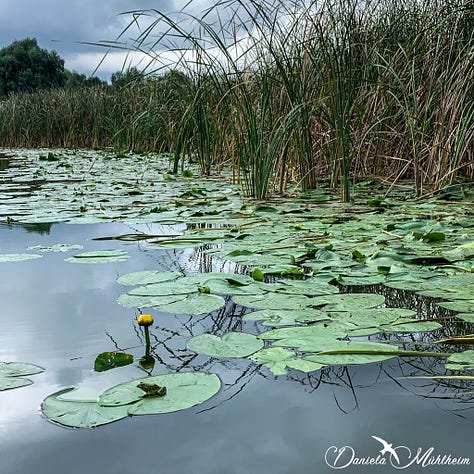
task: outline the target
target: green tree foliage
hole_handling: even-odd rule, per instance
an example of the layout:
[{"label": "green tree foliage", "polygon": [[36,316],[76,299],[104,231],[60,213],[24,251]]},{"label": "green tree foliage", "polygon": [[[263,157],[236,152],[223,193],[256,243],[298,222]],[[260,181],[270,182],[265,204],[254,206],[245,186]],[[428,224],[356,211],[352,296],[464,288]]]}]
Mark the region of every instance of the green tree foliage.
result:
[{"label": "green tree foliage", "polygon": [[94,76],[88,77],[84,74],[78,73],[75,71],[70,71],[66,69],[65,72],[66,81],[64,85],[66,88],[89,87],[97,86],[102,85],[107,85],[107,82],[100,79]]},{"label": "green tree foliage", "polygon": [[141,83],[145,81],[145,74],[134,67],[133,67],[123,71],[118,71],[112,74],[111,77],[112,86],[117,87],[121,87],[127,85],[131,83]]},{"label": "green tree foliage", "polygon": [[8,46],[0,49],[0,96],[15,91],[28,91],[41,88],[47,88],[61,86],[65,84],[66,78],[64,67],[64,60],[54,51],[50,52],[39,47],[35,38],[27,38],[26,39],[14,42]]}]

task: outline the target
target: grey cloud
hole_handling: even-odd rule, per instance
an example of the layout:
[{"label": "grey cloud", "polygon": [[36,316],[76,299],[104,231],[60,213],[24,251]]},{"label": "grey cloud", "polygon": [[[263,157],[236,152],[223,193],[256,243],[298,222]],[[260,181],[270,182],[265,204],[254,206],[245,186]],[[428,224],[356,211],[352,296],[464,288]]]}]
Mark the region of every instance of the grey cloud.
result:
[{"label": "grey cloud", "polygon": [[128,22],[129,18],[122,17],[120,13],[132,10],[159,8],[165,11],[172,11],[178,9],[181,2],[170,0],[136,0],[132,2],[125,0],[81,0],[77,1],[51,0],[0,0],[0,47],[4,47],[13,41],[29,37],[36,37],[41,47],[51,50],[56,50],[63,58],[75,54],[98,50],[94,47],[80,44],[80,42],[95,42],[103,40],[114,40],[120,33]]}]

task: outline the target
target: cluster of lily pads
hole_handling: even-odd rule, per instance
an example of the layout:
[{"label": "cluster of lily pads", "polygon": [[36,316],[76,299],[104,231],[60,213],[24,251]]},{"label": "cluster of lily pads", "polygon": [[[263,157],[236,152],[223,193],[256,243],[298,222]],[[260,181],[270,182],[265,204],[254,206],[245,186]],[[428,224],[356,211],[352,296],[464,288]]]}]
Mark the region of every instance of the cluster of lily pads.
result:
[{"label": "cluster of lily pads", "polygon": [[[66,244],[61,243],[48,246],[37,245],[28,247],[28,250],[33,251],[41,252],[40,254],[32,253],[16,253],[0,254],[0,262],[17,262],[37,259],[42,257],[44,253],[51,253],[66,252],[83,248],[83,245],[73,244]],[[129,254],[123,250],[120,249],[116,250],[100,250],[80,253],[72,256],[65,259],[66,262],[75,263],[93,264],[102,263],[112,263],[125,261],[129,259]]]},{"label": "cluster of lily pads", "polygon": [[[189,408],[204,402],[217,393],[220,389],[221,383],[219,377],[214,374],[198,372],[185,372],[144,378],[126,382],[112,387],[99,394],[86,389],[77,389],[69,388],[50,395],[43,402],[41,408],[43,415],[50,420],[65,426],[80,428],[91,428],[120,420],[129,416],[169,413]],[[152,387],[156,385],[164,389],[165,395],[157,396],[147,396],[147,392],[140,387]]]},{"label": "cluster of lily pads", "polygon": [[185,170],[179,176],[169,173],[170,164],[168,155],[117,154],[112,151],[78,151],[58,150],[48,151],[54,155],[54,160],[41,159],[48,150],[10,150],[10,166],[0,172],[2,187],[0,194],[0,219],[12,223],[48,223],[55,222],[90,223],[114,220],[141,222],[151,222],[157,219],[175,222],[196,214],[195,209],[187,211],[187,203],[199,201],[212,215],[229,206],[228,197],[239,195],[239,187],[235,185],[222,186],[222,179],[197,180],[191,170]]},{"label": "cluster of lily pads", "polygon": [[[233,331],[223,335],[199,334],[187,342],[188,349],[212,357],[248,358],[281,376],[289,369],[311,372],[330,365],[371,363],[399,356],[447,357],[446,369],[463,372],[474,369],[473,335],[474,311],[474,220],[473,193],[467,186],[416,201],[404,200],[402,193],[391,198],[375,197],[358,188],[356,203],[342,204],[325,188],[263,203],[243,200],[236,185],[222,185],[222,179],[169,175],[167,157],[130,155],[118,158],[110,153],[89,152],[57,154],[58,160],[39,160],[36,152],[24,152],[25,161],[3,171],[0,213],[8,224],[64,221],[76,223],[116,220],[138,223],[187,223],[187,229],[175,236],[143,236],[150,248],[199,248],[204,255],[235,264],[236,273],[212,273],[185,275],[178,272],[143,271],[120,276],[118,283],[136,286],[120,296],[117,302],[129,308],[153,308],[164,313],[194,315],[212,313],[230,302],[249,309],[242,319],[243,328],[254,320],[253,333]],[[70,426],[97,426],[132,414],[161,413],[168,396],[204,401],[218,391],[217,377],[208,374],[200,380],[212,380],[203,392],[185,388],[173,390],[174,377],[195,377],[180,373],[147,378],[145,382],[168,386],[164,397],[142,397],[138,379],[93,396],[69,389],[50,396],[43,402],[43,413],[52,420]],[[418,314],[410,309],[389,307],[376,289],[391,288],[416,293],[435,302],[448,316],[441,320],[428,313]],[[402,336],[440,330],[453,321],[459,333],[448,340],[433,341],[434,351],[406,350]],[[75,263],[102,263],[127,260],[128,254],[120,249],[77,254],[66,260]],[[0,261],[27,258],[39,258],[39,254],[0,255]],[[397,334],[398,343],[380,342],[380,334]],[[343,293],[350,286],[356,293]],[[109,240],[123,240],[121,235]],[[165,382],[157,377],[171,377]]]},{"label": "cluster of lily pads", "polygon": [[43,372],[44,368],[30,363],[12,362],[0,362],[0,391],[12,389],[30,385],[34,382],[24,376],[34,375]]},{"label": "cluster of lily pads", "polygon": [[[259,310],[243,315],[243,321],[260,321],[263,326],[272,326],[277,328],[255,335],[244,332],[230,332],[220,337],[213,334],[204,334],[191,338],[188,342],[188,349],[214,357],[248,357],[258,363],[265,365],[276,375],[286,374],[286,367],[309,372],[331,365],[348,364],[360,364],[381,361],[401,355],[450,355],[437,352],[405,351],[387,343],[350,340],[356,337],[373,335],[382,332],[405,333],[431,331],[443,327],[439,322],[415,319],[416,312],[408,309],[380,307],[386,301],[383,295],[368,293],[340,294],[338,287],[310,277],[304,280],[281,280],[274,282],[260,282],[247,275],[220,273],[207,273],[189,276],[183,276],[176,272],[141,271],[121,276],[117,281],[123,284],[139,286],[121,295],[117,301],[124,306],[136,308],[152,307],[164,312],[193,315],[215,311],[227,303],[222,295],[231,295],[235,304]],[[264,348],[265,341],[273,341],[270,347]]]}]

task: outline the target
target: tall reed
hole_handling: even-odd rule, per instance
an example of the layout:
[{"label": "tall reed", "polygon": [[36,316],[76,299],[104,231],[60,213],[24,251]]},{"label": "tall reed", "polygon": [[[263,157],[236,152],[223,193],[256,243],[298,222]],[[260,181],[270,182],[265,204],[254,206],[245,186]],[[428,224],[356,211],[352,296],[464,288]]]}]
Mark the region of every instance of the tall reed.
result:
[{"label": "tall reed", "polygon": [[203,172],[210,175],[229,163],[247,195],[262,199],[277,191],[283,192],[289,180],[299,183],[303,189],[312,189],[323,178],[340,188],[341,199],[348,202],[357,179],[370,175],[380,176],[391,186],[401,179],[411,178],[415,195],[441,188],[459,178],[474,179],[474,3],[464,0],[224,0],[217,1],[199,16],[193,14],[194,0],[176,16],[155,10],[133,11],[133,22],[147,21],[142,33],[135,41],[121,46],[150,54],[149,71],[171,68],[178,72],[121,89],[97,88],[92,92],[58,90],[12,96],[0,102],[0,143],[4,146],[114,146],[118,148],[174,151],[176,172],[185,159],[197,160]]}]

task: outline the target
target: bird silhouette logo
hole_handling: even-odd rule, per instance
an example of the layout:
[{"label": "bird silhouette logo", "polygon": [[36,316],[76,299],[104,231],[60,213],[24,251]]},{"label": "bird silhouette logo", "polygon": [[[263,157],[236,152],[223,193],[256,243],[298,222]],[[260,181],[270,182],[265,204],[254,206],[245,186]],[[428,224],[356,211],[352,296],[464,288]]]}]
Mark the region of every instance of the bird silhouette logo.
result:
[{"label": "bird silhouette logo", "polygon": [[379,442],[383,445],[383,449],[380,450],[380,453],[382,456],[388,453],[394,458],[398,465],[399,463],[400,465],[400,461],[396,452],[391,443],[389,443],[383,439],[379,437],[375,436],[372,436],[375,440]]}]

